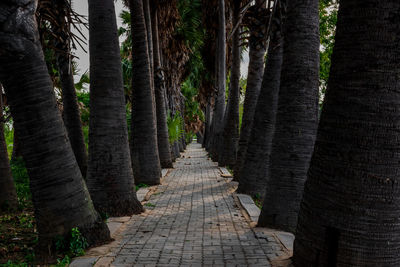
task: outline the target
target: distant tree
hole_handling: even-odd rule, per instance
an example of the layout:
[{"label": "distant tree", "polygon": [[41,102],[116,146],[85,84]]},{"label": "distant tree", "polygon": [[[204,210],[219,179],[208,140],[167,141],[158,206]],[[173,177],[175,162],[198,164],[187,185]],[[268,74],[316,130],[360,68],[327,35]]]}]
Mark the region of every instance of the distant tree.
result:
[{"label": "distant tree", "polygon": [[250,32],[249,43],[249,59],[247,83],[243,108],[242,122],[240,132],[240,138],[238,142],[238,148],[237,159],[234,168],[234,179],[239,182],[240,178],[240,170],[243,166],[246,155],[247,149],[252,127],[255,111],[263,77],[266,48],[267,34],[267,30],[269,23],[269,18],[270,12],[266,7],[265,0],[257,0],[254,6],[249,8],[246,14],[244,21]]},{"label": "distant tree", "polygon": [[130,8],[131,18],[132,48],[132,67],[133,71],[132,84],[132,108],[131,147],[132,163],[136,184],[143,183],[150,185],[160,184],[161,169],[158,150],[156,120],[155,97],[152,88],[152,78],[147,35],[144,12],[143,2],[139,0],[130,0],[129,4]]},{"label": "distant tree", "polygon": [[241,178],[239,180],[238,192],[248,194],[254,197],[258,197],[262,201],[264,198],[265,191],[269,177],[270,157],[273,137],[275,130],[276,117],[281,78],[281,74],[283,55],[284,39],[283,32],[286,0],[279,0],[274,8],[270,33],[268,53],[261,88],[254,113],[254,117],[248,140],[247,149],[242,167],[236,175]]},{"label": "distant tree", "polygon": [[236,160],[236,156],[238,147],[239,133],[239,110],[240,88],[239,84],[240,76],[240,65],[241,61],[240,54],[240,29],[241,1],[234,1],[233,8],[233,24],[238,26],[233,34],[232,41],[232,61],[230,81],[228,102],[221,132],[221,150],[218,154],[218,162],[220,166],[227,166],[234,167]]}]

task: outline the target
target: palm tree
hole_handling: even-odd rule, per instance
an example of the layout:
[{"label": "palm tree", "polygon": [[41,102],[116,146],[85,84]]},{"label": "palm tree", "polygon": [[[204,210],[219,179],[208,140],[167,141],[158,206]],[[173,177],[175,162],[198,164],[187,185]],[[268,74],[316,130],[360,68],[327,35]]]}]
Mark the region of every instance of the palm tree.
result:
[{"label": "palm tree", "polygon": [[138,0],[130,0],[131,22],[132,42],[132,56],[133,74],[132,83],[133,97],[132,120],[132,135],[131,146],[132,162],[136,184],[143,183],[150,185],[160,184],[161,170],[158,150],[156,120],[156,114],[154,100],[154,93],[152,89],[151,74],[151,69],[149,57],[147,35],[142,1]]},{"label": "palm tree", "polygon": [[3,104],[2,87],[0,83],[0,212],[6,210],[15,210],[18,205],[18,201],[10,166],[7,149],[6,141],[4,136],[3,109]]},{"label": "palm tree", "polygon": [[314,145],[317,127],[319,75],[319,31],[318,0],[292,0],[287,2],[287,18],[284,29],[284,44],[281,80],[275,130],[270,159],[270,168],[263,206],[258,222],[258,226],[267,226],[293,232],[295,230],[305,179]]},{"label": "palm tree", "polygon": [[87,184],[96,208],[99,212],[113,216],[120,216],[140,213],[144,209],[136,197],[129,147],[122,74],[121,62],[114,3],[113,0],[103,1],[101,5],[97,1],[89,0],[89,38],[91,83],[90,84],[90,108],[89,159],[87,179]]},{"label": "palm tree", "polygon": [[217,40],[218,46],[216,58],[217,62],[217,80],[214,109],[211,128],[210,152],[211,156],[215,161],[218,160],[218,150],[220,147],[221,132],[223,129],[222,127],[224,118],[225,108],[225,98],[226,76],[226,44],[225,11],[225,0],[218,0],[218,38]]},{"label": "palm tree", "polygon": [[[42,0],[39,3],[37,15],[40,22],[39,30],[41,31],[43,48],[53,49],[55,52],[56,64],[62,92],[63,112],[63,118],[65,126],[67,130],[69,139],[77,161],[83,176],[86,176],[87,168],[87,154],[82,127],[81,116],[77,99],[75,88],[72,65],[71,47],[73,46],[74,37],[77,39],[71,30],[71,24],[76,23],[84,24],[80,16],[73,11],[69,0],[49,1]],[[57,10],[57,12],[52,11]]]},{"label": "palm tree", "polygon": [[238,192],[247,194],[264,199],[265,190],[268,179],[269,163],[273,136],[274,134],[280,84],[282,63],[283,47],[282,25],[283,21],[281,14],[285,14],[283,8],[277,9],[277,6],[281,7],[282,2],[278,1],[271,16],[273,16],[273,20],[268,52],[268,56],[266,62],[266,66],[254,116],[254,120],[248,141],[247,153],[242,167],[237,175],[240,179],[239,181]]},{"label": "palm tree", "polygon": [[[158,13],[156,8],[152,8],[152,24],[153,51],[154,69],[154,86],[155,94],[157,125],[157,140],[160,160],[161,168],[172,168],[171,148],[169,142],[167,122],[167,114],[165,96],[165,88],[164,73],[161,64],[161,56],[159,40],[158,21]],[[156,1],[152,4],[155,5]]]},{"label": "palm tree", "polygon": [[[240,88],[239,84],[240,76],[240,64],[241,60],[240,55],[240,27],[233,33],[232,44],[232,61],[231,72],[227,110],[225,115],[221,139],[222,145],[222,151],[219,152],[218,162],[220,166],[225,166],[227,165],[233,167],[236,162],[236,156],[239,137],[239,108]],[[236,25],[240,23],[241,1],[234,1],[233,24]]]},{"label": "palm tree", "polygon": [[247,83],[244,103],[243,106],[243,111],[242,122],[240,130],[240,136],[238,146],[237,158],[234,169],[234,179],[237,181],[241,180],[239,174],[244,162],[250,137],[253,121],[255,111],[263,77],[264,67],[264,58],[266,50],[266,44],[267,34],[266,32],[267,24],[264,18],[268,15],[264,0],[257,0],[252,8],[247,11],[246,17],[250,17],[249,22],[247,24],[250,31],[249,44],[249,59]]},{"label": "palm tree", "polygon": [[0,78],[6,91],[8,101],[15,124],[15,130],[22,145],[22,151],[30,179],[30,184],[35,212],[35,217],[39,234],[39,251],[45,254],[54,252],[54,239],[58,236],[63,237],[69,235],[72,228],[77,227],[90,245],[109,240],[109,229],[95,210],[70,144],[56,101],[52,83],[48,73],[38,35],[37,24],[35,19],[36,1],[30,1],[10,1],[1,5],[0,10],[0,60]]},{"label": "palm tree", "polygon": [[400,31],[398,19],[400,15],[400,2],[393,0],[386,1],[370,0],[366,1],[354,0],[341,0],[339,9],[336,38],[327,93],[321,116],[318,134],[301,205],[294,249],[294,261],[296,266],[400,266],[399,252],[400,244],[399,206],[400,194],[398,189],[400,162],[398,130],[400,126],[399,110],[400,106],[400,85],[396,76],[400,69],[397,57],[400,53],[400,44],[398,38]]}]

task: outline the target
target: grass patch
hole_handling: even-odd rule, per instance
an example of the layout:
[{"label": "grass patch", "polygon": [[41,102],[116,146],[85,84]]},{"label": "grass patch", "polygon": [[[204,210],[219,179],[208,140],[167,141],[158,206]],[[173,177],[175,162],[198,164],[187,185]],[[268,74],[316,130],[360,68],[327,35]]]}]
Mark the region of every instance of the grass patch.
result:
[{"label": "grass patch", "polygon": [[152,203],[148,202],[149,203],[145,203],[144,206],[151,207],[156,207],[156,205]]}]

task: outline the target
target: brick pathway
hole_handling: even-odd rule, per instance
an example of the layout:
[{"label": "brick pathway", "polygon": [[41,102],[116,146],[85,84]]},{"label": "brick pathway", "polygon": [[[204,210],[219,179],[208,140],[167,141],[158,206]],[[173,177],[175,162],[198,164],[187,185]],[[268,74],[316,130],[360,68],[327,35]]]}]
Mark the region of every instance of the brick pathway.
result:
[{"label": "brick pathway", "polygon": [[190,144],[182,158],[177,161],[174,168],[170,172],[145,205],[147,211],[145,215],[135,215],[131,219],[124,234],[123,242],[110,253],[114,256],[111,266],[271,266],[270,261],[284,254],[282,246],[272,236],[255,234],[233,198],[234,185],[220,175],[220,171],[216,164],[209,160],[206,153],[199,144]]}]

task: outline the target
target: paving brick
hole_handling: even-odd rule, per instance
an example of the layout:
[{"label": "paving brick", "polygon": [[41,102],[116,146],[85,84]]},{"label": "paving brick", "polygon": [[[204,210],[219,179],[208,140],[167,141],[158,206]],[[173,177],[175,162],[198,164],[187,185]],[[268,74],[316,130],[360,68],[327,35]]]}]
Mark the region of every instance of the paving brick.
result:
[{"label": "paving brick", "polygon": [[[147,211],[140,215],[132,216],[124,233],[125,241],[121,247],[115,247],[112,253],[115,257],[111,266],[271,266],[269,260],[286,252],[274,237],[274,233],[259,231],[255,233],[238,208],[232,195],[232,186],[237,185],[220,176],[221,172],[217,165],[208,159],[205,151],[197,144],[190,144],[187,150],[163,179],[163,184],[157,187],[155,192],[148,201],[155,207],[146,207]],[[289,236],[284,235],[285,241],[290,240]]]}]

